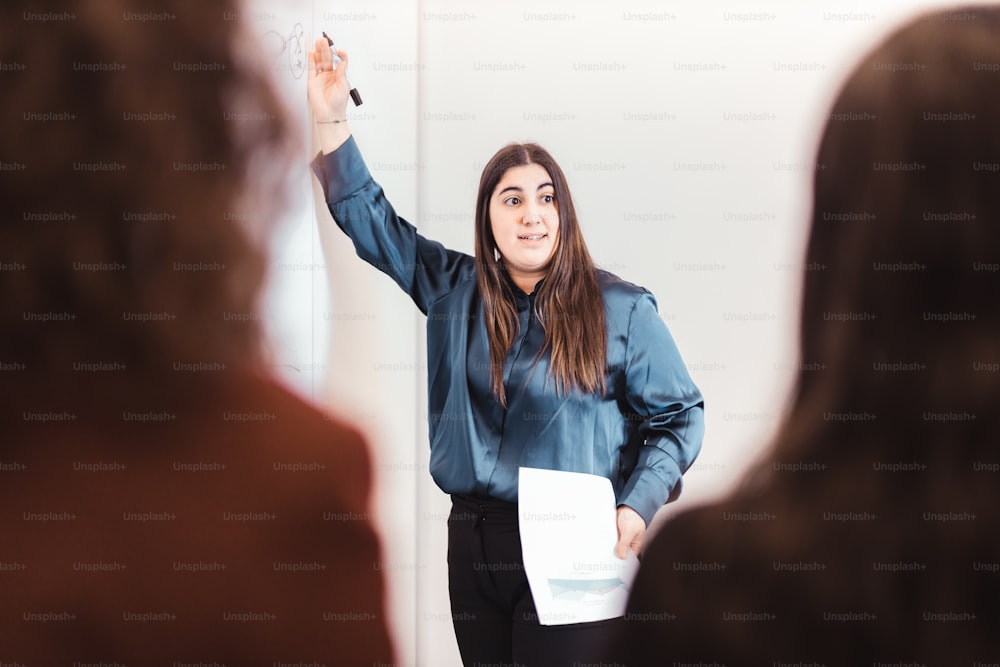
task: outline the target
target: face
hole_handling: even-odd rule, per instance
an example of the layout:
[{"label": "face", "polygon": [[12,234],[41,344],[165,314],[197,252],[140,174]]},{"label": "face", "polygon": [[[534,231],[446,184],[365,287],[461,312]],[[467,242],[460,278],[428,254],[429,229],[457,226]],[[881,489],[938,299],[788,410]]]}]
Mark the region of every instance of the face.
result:
[{"label": "face", "polygon": [[552,180],[545,168],[533,163],[510,168],[503,175],[491,196],[489,210],[492,232],[505,265],[514,282],[527,293],[531,293],[536,283],[544,277],[558,242],[559,230],[559,218]]}]

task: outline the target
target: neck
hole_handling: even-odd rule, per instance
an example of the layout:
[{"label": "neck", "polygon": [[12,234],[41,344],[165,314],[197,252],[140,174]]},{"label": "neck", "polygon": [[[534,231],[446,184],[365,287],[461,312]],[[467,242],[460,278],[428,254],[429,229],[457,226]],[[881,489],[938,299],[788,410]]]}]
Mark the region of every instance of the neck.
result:
[{"label": "neck", "polygon": [[529,295],[533,293],[538,282],[544,278],[544,274],[532,274],[510,273],[510,277],[513,283],[523,291],[524,293]]}]

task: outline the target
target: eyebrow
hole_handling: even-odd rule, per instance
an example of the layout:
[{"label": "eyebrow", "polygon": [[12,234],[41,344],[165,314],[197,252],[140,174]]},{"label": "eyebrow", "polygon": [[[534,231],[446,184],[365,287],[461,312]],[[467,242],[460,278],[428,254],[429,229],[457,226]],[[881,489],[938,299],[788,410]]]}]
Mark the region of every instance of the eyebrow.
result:
[{"label": "eyebrow", "polygon": [[[503,195],[505,193],[509,191],[518,192],[518,193],[523,192],[522,188],[518,186],[509,186],[498,192],[497,196]],[[550,182],[540,184],[535,191],[539,191],[546,187],[552,187],[554,190],[554,185]]]}]

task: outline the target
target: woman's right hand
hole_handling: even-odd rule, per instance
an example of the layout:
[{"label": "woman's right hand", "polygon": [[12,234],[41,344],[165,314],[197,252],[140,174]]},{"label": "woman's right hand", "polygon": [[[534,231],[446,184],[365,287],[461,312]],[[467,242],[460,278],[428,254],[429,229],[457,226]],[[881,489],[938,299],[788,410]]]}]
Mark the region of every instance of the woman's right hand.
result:
[{"label": "woman's right hand", "polygon": [[320,131],[320,139],[324,153],[331,152],[346,140],[350,133],[346,123],[348,102],[350,95],[347,73],[349,64],[347,53],[339,50],[336,54],[343,60],[334,67],[334,60],[331,48],[326,40],[321,38],[316,40],[314,50],[309,51],[308,56],[309,75],[308,82],[308,95],[309,103]]}]

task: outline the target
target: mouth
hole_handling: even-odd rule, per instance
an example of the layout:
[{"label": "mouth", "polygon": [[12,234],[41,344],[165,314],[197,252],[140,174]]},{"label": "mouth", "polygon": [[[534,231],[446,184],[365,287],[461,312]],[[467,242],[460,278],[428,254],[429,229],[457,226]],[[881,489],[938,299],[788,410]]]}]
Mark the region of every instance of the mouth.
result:
[{"label": "mouth", "polygon": [[537,241],[547,237],[547,234],[543,233],[538,234],[529,234],[519,235],[518,238],[519,240],[532,241]]}]

